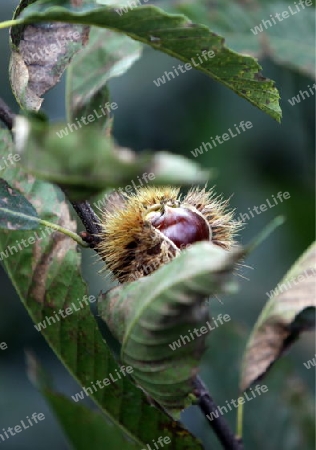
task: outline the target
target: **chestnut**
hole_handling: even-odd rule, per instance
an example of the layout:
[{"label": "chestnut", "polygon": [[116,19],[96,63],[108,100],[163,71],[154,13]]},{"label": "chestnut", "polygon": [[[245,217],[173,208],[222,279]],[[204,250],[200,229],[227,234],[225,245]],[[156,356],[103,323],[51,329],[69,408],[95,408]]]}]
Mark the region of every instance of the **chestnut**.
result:
[{"label": "chestnut", "polygon": [[205,218],[198,212],[192,209],[181,206],[182,207],[174,207],[166,205],[163,205],[160,211],[156,211],[149,214],[148,218],[153,226],[161,232],[167,237],[180,249],[199,241],[207,240],[207,241],[211,239],[211,230]]}]

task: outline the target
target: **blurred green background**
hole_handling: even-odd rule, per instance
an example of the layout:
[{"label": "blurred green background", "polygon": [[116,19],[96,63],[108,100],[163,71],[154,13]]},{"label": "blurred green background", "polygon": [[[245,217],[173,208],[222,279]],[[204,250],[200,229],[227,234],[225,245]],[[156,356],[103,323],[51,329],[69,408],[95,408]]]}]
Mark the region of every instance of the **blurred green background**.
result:
[{"label": "blurred green background", "polygon": [[[172,68],[176,60],[146,47],[143,56],[127,74],[110,82],[112,99],[120,105],[115,114],[114,135],[120,144],[138,151],[149,149],[157,151],[166,150],[192,158],[191,151],[217,134],[222,134],[242,120],[252,122],[253,128],[237,137],[194,159],[204,168],[215,169],[216,176],[208,182],[211,187],[215,183],[217,192],[229,197],[237,215],[262,204],[280,191],[290,193],[290,199],[249,220],[240,234],[240,243],[248,243],[275,215],[284,215],[287,220],[247,260],[239,280],[240,290],[235,296],[221,296],[222,303],[212,299],[210,306],[212,315],[229,314],[233,320],[209,337],[209,348],[202,362],[202,376],[219,405],[238,397],[238,384],[241,356],[250,331],[268,297],[266,293],[273,289],[291,265],[314,239],[314,161],[315,139],[315,97],[311,97],[292,107],[287,100],[315,81],[296,70],[280,66],[268,59],[260,60],[264,75],[274,80],[280,92],[283,121],[279,124],[233,93],[197,71],[190,71],[159,87],[154,86],[153,80]],[[0,342],[7,342],[8,349],[0,352],[0,429],[15,425],[34,412],[43,412],[46,418],[41,424],[1,443],[1,448],[11,450],[69,449],[69,445],[58,423],[41,396],[28,379],[25,368],[25,349],[32,349],[55,380],[58,390],[70,396],[80,390],[37,331],[1,267],[0,268],[1,295],[0,300]],[[245,435],[246,449],[297,450],[314,449],[313,416],[315,393],[315,368],[307,369],[302,364],[315,356],[315,333],[304,334],[262,382],[268,386],[269,392],[245,405]],[[203,440],[206,450],[221,449],[197,408],[193,407],[184,412],[183,419],[186,426]],[[2,59],[0,78],[0,96],[18,113],[18,107],[11,92],[8,76],[9,53],[8,30],[0,30],[0,52]],[[107,287],[103,276],[99,275],[93,252],[83,251],[83,272],[90,286],[91,294],[96,295]],[[64,119],[64,80],[46,95],[43,109],[52,120]],[[11,0],[0,3],[0,21],[9,19],[18,2]],[[234,427],[236,411],[232,411],[224,416]],[[105,443],[105,448],[111,450],[111,443]]]}]

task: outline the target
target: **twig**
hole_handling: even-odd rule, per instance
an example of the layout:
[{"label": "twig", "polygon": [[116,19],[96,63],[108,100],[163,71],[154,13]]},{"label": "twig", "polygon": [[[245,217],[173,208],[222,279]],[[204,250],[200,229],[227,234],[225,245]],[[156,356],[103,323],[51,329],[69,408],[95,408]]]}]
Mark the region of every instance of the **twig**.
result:
[{"label": "twig", "polygon": [[11,132],[13,125],[15,115],[1,98],[0,99],[0,119],[7,127]]},{"label": "twig", "polygon": [[203,382],[200,377],[197,376],[194,381],[195,390],[195,394],[198,398],[198,405],[205,416],[209,416],[213,420],[209,420],[209,424],[221,443],[225,450],[243,450],[243,445],[241,441],[234,435],[230,429],[228,424],[224,418],[220,414],[218,407],[210,395],[207,388]]},{"label": "twig", "polygon": [[90,247],[94,249],[97,253],[97,245],[100,241],[99,235],[101,231],[101,228],[99,219],[87,201],[82,202],[71,202],[72,205],[82,222],[87,232],[80,233],[81,238],[88,243]]}]

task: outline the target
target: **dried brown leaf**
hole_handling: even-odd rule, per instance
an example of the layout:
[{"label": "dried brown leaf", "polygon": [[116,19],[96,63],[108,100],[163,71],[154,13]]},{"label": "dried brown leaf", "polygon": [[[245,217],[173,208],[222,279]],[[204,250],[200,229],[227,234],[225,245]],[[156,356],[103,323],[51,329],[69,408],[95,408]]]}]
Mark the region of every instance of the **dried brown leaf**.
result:
[{"label": "dried brown leaf", "polygon": [[276,288],[272,293],[256,324],[250,337],[244,355],[241,382],[241,390],[243,391],[249,388],[252,383],[264,376],[272,365],[299,335],[303,331],[308,330],[315,325],[316,291],[316,243],[313,243],[293,266]]}]

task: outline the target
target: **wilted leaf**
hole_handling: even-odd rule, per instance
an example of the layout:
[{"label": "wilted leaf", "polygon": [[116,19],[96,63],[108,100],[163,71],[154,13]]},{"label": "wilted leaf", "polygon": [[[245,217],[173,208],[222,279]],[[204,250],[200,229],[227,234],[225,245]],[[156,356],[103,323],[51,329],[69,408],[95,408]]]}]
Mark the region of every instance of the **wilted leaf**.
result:
[{"label": "wilted leaf", "polygon": [[0,228],[12,230],[22,230],[20,229],[28,230],[37,228],[39,226],[37,213],[35,209],[29,201],[15,189],[14,189],[4,180],[0,178]]},{"label": "wilted leaf", "polygon": [[[208,178],[208,172],[201,169],[199,165],[182,157],[165,153],[159,155],[146,152],[137,155],[129,149],[116,146],[112,138],[103,134],[99,127],[93,126],[78,129],[72,132],[67,128],[66,124],[50,126],[39,117],[28,120],[24,117],[17,115],[14,130],[16,143],[21,156],[21,164],[26,171],[37,177],[61,186],[72,200],[84,200],[107,188],[117,188],[131,185],[133,180],[139,185],[137,176],[147,173],[157,176],[156,184],[177,183],[181,180],[182,184],[190,184],[196,182],[205,182]],[[154,178],[145,178],[148,182]],[[181,172],[176,176],[176,172]]]},{"label": "wilted leaf", "polygon": [[72,132],[67,129],[67,124],[49,126],[38,120],[29,121],[20,115],[16,117],[15,136],[21,156],[21,163],[26,171],[41,179],[55,183],[67,191],[68,197],[75,201],[84,200],[108,187],[126,185],[132,178],[136,179],[138,174],[146,171],[151,158],[149,154],[145,154],[138,157],[132,151],[116,147],[112,138],[104,135],[98,127],[85,127]]},{"label": "wilted leaf", "polygon": [[[267,391],[259,396],[255,390],[256,382],[252,391],[258,395],[254,398],[250,392],[243,396],[246,402],[244,406],[244,426],[243,441],[245,450],[314,450],[315,436],[315,408],[313,382],[312,376],[309,384],[305,372],[305,368],[296,364],[294,358],[283,358],[276,364],[267,381],[263,380],[257,384],[267,386]],[[237,410],[236,405],[240,393],[238,387],[238,376],[240,365],[240,359],[247,340],[247,328],[241,321],[237,322],[232,313],[230,321],[219,327],[209,337],[207,350],[202,360],[201,369],[201,376],[211,391],[217,404],[221,407],[225,417],[233,428],[236,421]],[[199,412],[192,408],[184,413],[184,423],[192,426],[193,431],[202,436],[205,449],[212,450],[221,448],[217,443],[207,421],[199,422],[198,418]],[[226,301],[224,306],[217,306],[215,299],[212,305],[214,317],[220,312],[227,307]],[[233,406],[232,399],[237,400]],[[271,416],[274,420],[271,427]]]},{"label": "wilted leaf", "polygon": [[[3,264],[18,294],[33,320],[53,350],[72,375],[78,380],[83,387],[90,387],[91,391],[90,397],[98,404],[111,422],[118,428],[116,430],[143,449],[154,438],[162,435],[171,437],[171,445],[181,450],[197,450],[201,448],[198,441],[178,424],[171,421],[168,417],[149,405],[141,390],[136,388],[126,376],[97,390],[91,389],[92,384],[116,374],[118,367],[102,337],[89,307],[86,285],[81,276],[81,259],[75,242],[63,234],[57,232],[34,239],[35,233],[29,231],[10,233],[0,230],[0,246],[15,245],[17,241],[31,237],[36,241],[32,244],[25,246],[11,258],[4,258]],[[4,175],[7,182],[16,187],[34,204],[41,218],[60,225],[72,231],[76,229],[75,221],[71,220],[68,207],[60,190],[47,183],[36,180],[22,171],[19,166],[6,171]],[[0,158],[13,150],[6,145],[0,147]],[[72,313],[65,315],[66,308],[71,308]],[[60,309],[65,317],[59,314]]]},{"label": "wilted leaf", "polygon": [[[75,54],[81,49],[88,39],[89,27],[85,26],[61,23],[32,24],[24,26],[13,27],[10,32],[12,48],[12,53],[10,65],[10,78],[13,91],[18,102],[22,108],[38,111],[43,101],[42,95],[58,83],[64,71]],[[28,4],[34,3],[34,0],[22,0],[13,17],[17,18]],[[77,4],[83,2],[78,0]]]},{"label": "wilted leaf", "polygon": [[[152,274],[125,286],[120,286],[111,290],[99,304],[100,315],[105,321],[116,338],[122,343],[121,360],[134,368],[132,376],[141,387],[152,397],[175,416],[185,407],[193,402],[189,395],[192,391],[192,382],[197,372],[208,331],[208,307],[205,303],[204,299],[230,287],[227,279],[241,255],[241,251],[228,252],[212,244],[204,242],[193,245],[173,260]],[[204,332],[200,337],[181,345],[181,335],[190,335],[190,330],[205,328]]]},{"label": "wilted leaf", "polygon": [[180,155],[177,155],[162,151],[160,151],[155,153],[149,171],[155,174],[155,180],[154,178],[155,185],[162,185],[173,184],[177,185],[190,184],[200,184],[211,179],[213,174],[212,170],[206,170],[201,168],[201,166],[192,161]]},{"label": "wilted leaf", "polygon": [[314,242],[306,251],[290,270],[272,293],[268,302],[261,313],[249,339],[244,355],[241,382],[241,390],[245,390],[254,382],[264,375],[270,367],[299,335],[302,331],[310,329],[315,325],[316,291],[316,246]]},{"label": "wilted leaf", "polygon": [[[90,114],[95,118],[94,123],[103,129],[111,109],[106,106],[110,99],[107,83],[111,78],[119,76],[126,72],[129,68],[141,55],[141,48],[140,44],[125,36],[114,33],[108,30],[93,27],[90,31],[89,43],[85,47],[73,60],[68,69],[68,75],[67,85],[68,89],[67,96],[68,109],[70,121],[78,117],[86,117]],[[103,110],[107,113],[105,116]]]},{"label": "wilted leaf", "polygon": [[[138,40],[187,63],[222,83],[275,119],[281,121],[281,111],[279,105],[279,94],[272,81],[265,78],[260,74],[261,66],[251,57],[235,53],[224,45],[224,38],[210,31],[206,26],[192,23],[185,16],[169,14],[156,7],[148,5],[130,9],[121,15],[112,7],[91,4],[79,12],[74,12],[67,0],[59,0],[58,5],[46,0],[40,1],[24,10],[21,19],[18,23],[31,23],[55,21],[93,25],[118,31],[126,34],[134,39]],[[204,57],[204,61],[199,65],[195,59],[198,55],[202,55],[203,50],[206,55],[212,52],[210,57]]]}]

